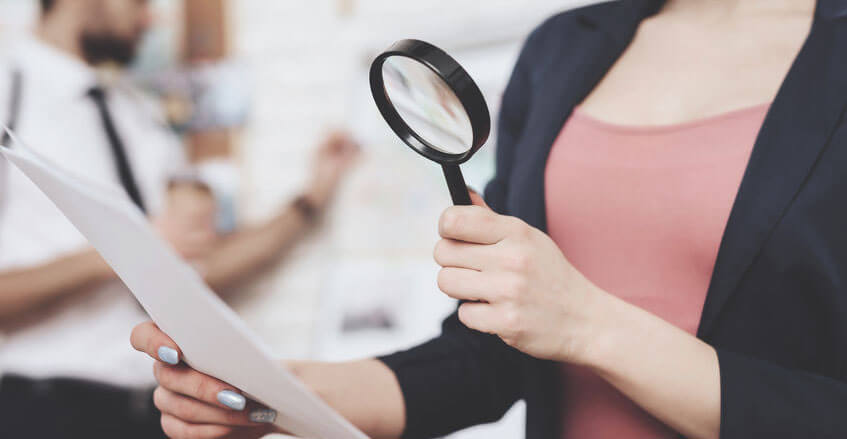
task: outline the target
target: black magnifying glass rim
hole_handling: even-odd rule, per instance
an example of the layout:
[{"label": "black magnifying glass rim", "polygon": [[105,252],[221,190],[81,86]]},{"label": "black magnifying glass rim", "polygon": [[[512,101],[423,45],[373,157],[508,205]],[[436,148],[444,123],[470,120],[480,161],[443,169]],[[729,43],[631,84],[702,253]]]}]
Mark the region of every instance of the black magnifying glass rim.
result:
[{"label": "black magnifying glass rim", "polygon": [[[411,148],[425,157],[442,164],[460,164],[466,162],[489,138],[491,123],[487,105],[481,91],[466,71],[455,60],[442,50],[426,42],[412,39],[404,39],[396,42],[374,60],[370,70],[370,84],[373,97],[380,112],[393,131]],[[471,148],[466,152],[459,154],[444,153],[409,127],[399,114],[388,96],[384,86],[383,67],[386,60],[393,56],[403,56],[419,62],[427,67],[443,80],[459,100],[466,112],[471,125],[473,136]]]}]

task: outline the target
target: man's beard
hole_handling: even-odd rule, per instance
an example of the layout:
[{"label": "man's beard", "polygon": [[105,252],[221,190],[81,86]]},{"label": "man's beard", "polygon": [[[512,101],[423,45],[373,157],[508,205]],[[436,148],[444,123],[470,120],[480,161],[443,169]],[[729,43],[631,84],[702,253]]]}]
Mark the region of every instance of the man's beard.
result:
[{"label": "man's beard", "polygon": [[80,37],[80,44],[83,56],[88,63],[94,65],[109,62],[113,62],[123,66],[128,65],[134,58],[136,54],[137,44],[137,39],[119,37],[101,33],[83,33]]}]

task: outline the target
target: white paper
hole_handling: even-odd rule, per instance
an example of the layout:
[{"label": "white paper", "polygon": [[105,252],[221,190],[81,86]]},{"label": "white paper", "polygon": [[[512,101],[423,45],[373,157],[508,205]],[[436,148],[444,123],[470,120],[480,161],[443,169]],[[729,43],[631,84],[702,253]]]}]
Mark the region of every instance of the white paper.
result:
[{"label": "white paper", "polygon": [[0,146],[0,154],[17,167],[43,191],[99,252],[135,296],[158,326],[180,346],[186,362],[197,370],[222,380],[240,389],[253,399],[278,411],[276,425],[300,437],[315,439],[364,439],[368,438],[310,391],[273,358],[271,352],[234,312],[208,288],[196,272],[178,256],[155,232],[142,214],[123,193],[80,176],[70,175],[16,140],[16,148],[10,149]]}]

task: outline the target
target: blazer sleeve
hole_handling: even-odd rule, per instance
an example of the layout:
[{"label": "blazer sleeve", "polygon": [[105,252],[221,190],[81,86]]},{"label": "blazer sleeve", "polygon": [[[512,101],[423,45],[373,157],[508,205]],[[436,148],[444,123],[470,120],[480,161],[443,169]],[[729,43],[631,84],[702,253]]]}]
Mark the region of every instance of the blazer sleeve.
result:
[{"label": "blazer sleeve", "polygon": [[486,185],[484,197],[487,204],[495,211],[501,214],[508,214],[507,202],[510,180],[515,159],[515,152],[523,135],[527,117],[530,110],[533,79],[532,71],[538,57],[540,40],[545,29],[551,25],[552,19],[532,33],[525,43],[503,95],[497,127],[497,137],[495,174],[492,180]]},{"label": "blazer sleeve", "polygon": [[720,365],[721,383],[721,439],[774,438],[833,439],[847,437],[847,383],[833,378],[785,368],[772,363],[716,348]]},{"label": "blazer sleeve", "polygon": [[[406,410],[405,438],[425,438],[442,436],[470,426],[497,420],[522,396],[521,366],[524,356],[494,336],[473,331],[464,326],[455,312],[443,322],[441,336],[417,347],[380,358],[396,375],[403,393]],[[496,157],[496,175],[485,188],[485,199],[491,208],[502,214],[507,213],[507,195],[515,148],[522,134],[529,106],[530,82],[528,69],[531,64],[533,42],[538,38],[539,28],[527,39],[502,99],[502,107],[498,122],[498,139]]]}]

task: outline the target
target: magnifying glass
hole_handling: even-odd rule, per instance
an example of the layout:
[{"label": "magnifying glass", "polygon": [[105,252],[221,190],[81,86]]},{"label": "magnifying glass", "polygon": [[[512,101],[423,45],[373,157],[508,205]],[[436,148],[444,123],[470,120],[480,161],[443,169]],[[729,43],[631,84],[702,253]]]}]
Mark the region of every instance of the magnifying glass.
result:
[{"label": "magnifying glass", "polygon": [[396,42],[390,48],[375,59],[370,70],[370,86],[376,104],[387,123],[401,140],[418,153],[437,163],[441,164],[454,205],[471,205],[471,199],[459,165],[468,160],[486,141],[490,132],[490,115],[482,93],[467,72],[452,58],[442,50],[426,42],[408,39]]}]

